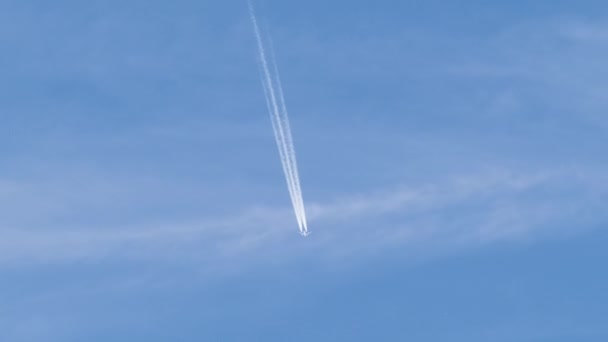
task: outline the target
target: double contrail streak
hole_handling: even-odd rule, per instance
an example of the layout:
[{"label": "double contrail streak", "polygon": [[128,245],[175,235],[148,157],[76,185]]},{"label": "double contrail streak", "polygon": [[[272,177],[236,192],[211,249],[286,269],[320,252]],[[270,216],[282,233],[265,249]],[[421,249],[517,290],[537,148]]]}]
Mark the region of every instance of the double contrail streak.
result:
[{"label": "double contrail streak", "polygon": [[283,169],[286,179],[291,200],[300,232],[304,236],[308,235],[307,221],[300,184],[294,146],[282,87],[271,43],[270,60],[273,69],[270,68],[263,41],[253,7],[251,1],[248,1],[249,9],[259,53],[261,78],[263,86],[266,101],[270,115],[273,129]]}]

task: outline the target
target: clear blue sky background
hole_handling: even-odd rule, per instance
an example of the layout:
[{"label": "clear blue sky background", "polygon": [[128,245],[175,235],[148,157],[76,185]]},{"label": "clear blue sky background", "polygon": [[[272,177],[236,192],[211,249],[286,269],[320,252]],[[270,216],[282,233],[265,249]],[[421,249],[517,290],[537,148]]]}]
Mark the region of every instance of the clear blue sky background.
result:
[{"label": "clear blue sky background", "polygon": [[257,1],[260,20],[273,37],[290,112],[311,236],[301,238],[293,215],[258,77],[255,44],[245,1],[2,0],[0,12],[0,341],[608,341],[608,247],[608,137],[608,4],[604,1],[519,0],[507,1]]}]

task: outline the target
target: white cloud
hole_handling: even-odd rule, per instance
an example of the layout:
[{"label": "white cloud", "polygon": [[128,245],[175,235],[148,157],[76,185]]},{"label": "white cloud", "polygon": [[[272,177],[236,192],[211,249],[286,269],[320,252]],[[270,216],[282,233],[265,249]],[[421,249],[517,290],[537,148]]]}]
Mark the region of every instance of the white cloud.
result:
[{"label": "white cloud", "polygon": [[349,196],[325,203],[310,204],[312,237],[303,240],[290,229],[295,223],[287,208],[256,207],[225,217],[184,222],[149,223],[109,226],[105,228],[80,226],[70,229],[61,226],[32,228],[20,227],[1,227],[0,264],[27,263],[50,263],[106,259],[111,260],[134,259],[186,262],[193,260],[209,265],[234,258],[263,259],[280,253],[285,258],[312,253],[321,258],[341,257],[354,258],[361,252],[366,253],[385,246],[406,246],[418,250],[480,245],[496,241],[549,236],[565,231],[581,229],[605,218],[595,211],[607,202],[601,198],[608,191],[601,179],[590,173],[572,172],[567,171],[526,174],[498,171],[487,171],[471,176],[453,178],[437,183],[413,187],[399,186],[392,190],[373,194]]}]

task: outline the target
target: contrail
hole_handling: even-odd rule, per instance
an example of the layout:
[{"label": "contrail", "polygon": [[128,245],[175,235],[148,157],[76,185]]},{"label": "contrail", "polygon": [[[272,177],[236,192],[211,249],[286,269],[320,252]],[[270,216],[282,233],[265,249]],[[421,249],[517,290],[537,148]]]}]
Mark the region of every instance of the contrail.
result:
[{"label": "contrail", "polygon": [[288,149],[285,143],[285,136],[283,124],[281,120],[276,97],[276,92],[273,86],[272,80],[266,59],[261,37],[257,28],[257,22],[254,16],[252,16],[258,42],[260,53],[262,80],[264,92],[271,119],[273,129],[286,179],[290,195],[300,230],[302,231],[302,223],[295,186],[295,182],[293,178],[292,166],[288,154]]},{"label": "contrail", "polygon": [[281,108],[281,117],[285,126],[286,138],[285,143],[288,149],[287,154],[292,166],[293,175],[293,179],[295,183],[296,198],[298,201],[298,208],[305,233],[307,230],[307,224],[306,215],[303,202],[296,159],[295,150],[290,128],[289,120],[282,87],[280,80],[280,76],[276,61],[272,40],[270,40],[270,47],[271,59],[274,69],[276,83],[278,92],[278,96]]},{"label": "contrail", "polygon": [[[307,229],[302,198],[297,172],[297,167],[295,160],[293,145],[290,144],[292,140],[288,121],[284,110],[284,98],[283,100],[281,94],[277,94],[276,86],[280,87],[280,81],[275,74],[275,81],[278,84],[273,84],[273,80],[269,69],[265,51],[255,16],[250,3],[250,8],[260,54],[262,78],[267,102],[271,115],[272,122],[287,182],[292,202],[300,230],[302,234],[307,234]],[[281,109],[276,101],[283,103],[283,107]]]},{"label": "contrail", "polygon": [[299,178],[295,153],[283,91],[273,51],[271,50],[271,60],[273,68],[271,73],[262,38],[253,7],[252,2],[248,0],[250,15],[253,26],[260,59],[260,70],[264,93],[271,119],[273,129],[283,169],[285,175],[292,204],[300,232],[304,236],[308,235],[307,222]]}]

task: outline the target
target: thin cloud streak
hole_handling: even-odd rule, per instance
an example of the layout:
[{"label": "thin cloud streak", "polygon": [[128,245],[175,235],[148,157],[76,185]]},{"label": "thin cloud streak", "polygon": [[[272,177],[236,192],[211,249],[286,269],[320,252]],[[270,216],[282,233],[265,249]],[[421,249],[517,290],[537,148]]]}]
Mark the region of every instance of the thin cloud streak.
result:
[{"label": "thin cloud streak", "polygon": [[[125,226],[91,230],[84,227],[68,230],[49,227],[42,229],[1,229],[3,238],[0,242],[0,266],[21,263],[58,263],[78,260],[123,259],[160,260],[186,262],[195,260],[211,266],[233,258],[244,257],[258,261],[279,253],[285,261],[298,255],[307,255],[314,251],[315,258],[329,258],[337,254],[352,258],[363,257],[359,250],[382,250],[383,246],[411,246],[414,251],[457,245],[481,245],[497,241],[534,237],[544,232],[554,237],[559,230],[571,231],[582,224],[591,227],[608,218],[588,214],[605,205],[604,196],[608,191],[603,185],[604,179],[593,178],[591,174],[579,174],[550,172],[532,175],[519,175],[506,172],[489,172],[477,176],[461,177],[438,184],[429,184],[414,188],[406,187],[388,192],[347,197],[330,202],[311,205],[311,220],[320,225],[332,224],[332,231],[321,231],[303,247],[293,242],[285,244],[290,238],[284,227],[289,218],[288,210],[278,208],[252,208],[239,214],[213,220],[195,220],[154,225]],[[559,194],[568,194],[570,198],[548,193],[534,197],[529,196],[537,190],[555,188]],[[345,232],[355,227],[359,234],[350,236]],[[559,188],[565,179],[571,180],[567,187]],[[455,210],[460,213],[456,219],[448,215]],[[554,198],[567,198],[558,201]]]}]

